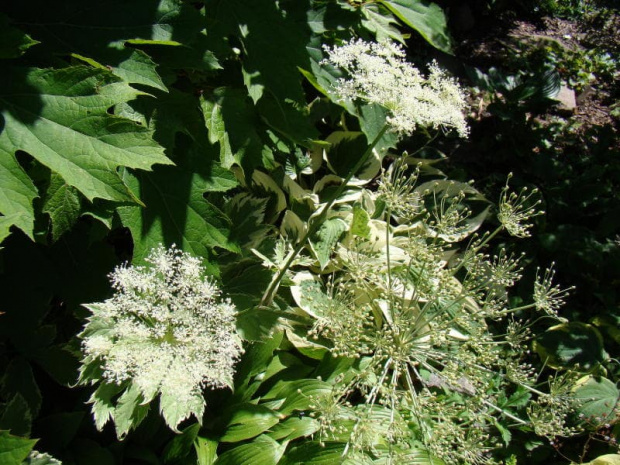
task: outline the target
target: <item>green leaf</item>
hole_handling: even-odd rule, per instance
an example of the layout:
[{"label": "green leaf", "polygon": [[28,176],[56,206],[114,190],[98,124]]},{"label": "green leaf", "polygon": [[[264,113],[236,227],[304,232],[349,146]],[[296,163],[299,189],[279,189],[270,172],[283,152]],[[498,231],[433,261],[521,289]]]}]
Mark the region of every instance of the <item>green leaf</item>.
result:
[{"label": "green leaf", "polygon": [[25,399],[31,412],[34,416],[38,415],[42,400],[41,392],[34,377],[31,364],[24,357],[14,357],[6,368],[0,384],[2,388],[2,394],[9,397],[18,393]]},{"label": "green leaf", "polygon": [[606,454],[602,455],[591,461],[583,464],[584,465],[620,465],[620,454]]},{"label": "green leaf", "polygon": [[4,465],[21,465],[37,442],[37,440],[28,439],[10,435],[8,431],[0,431],[0,462]]},{"label": "green leaf", "polygon": [[158,167],[151,173],[124,174],[127,184],[137,191],[141,192],[141,198],[147,207],[120,207],[118,211],[123,225],[130,229],[134,240],[134,261],[140,262],[150,250],[160,244],[168,246],[175,244],[181,249],[197,256],[206,258],[211,255],[211,250],[216,247],[231,251],[238,251],[238,246],[229,240],[231,224],[226,215],[206,200],[203,194],[211,189],[210,182],[198,174],[178,167]]},{"label": "green leaf", "polygon": [[213,465],[217,457],[217,450],[218,442],[210,439],[201,437],[197,437],[194,444],[197,455],[197,465]]},{"label": "green leaf", "polygon": [[34,224],[34,215],[33,200],[38,196],[38,192],[30,178],[16,160],[12,152],[4,150],[0,145],[0,213],[4,214],[3,221],[3,227],[8,231],[9,226],[14,225],[20,229],[33,240],[34,238],[33,234]]},{"label": "green leaf", "polygon": [[225,432],[220,438],[220,442],[237,442],[252,438],[264,432],[279,422],[279,418],[277,414],[269,408],[260,405],[248,404],[250,403],[236,406],[228,422]]},{"label": "green leaf", "polygon": [[49,185],[45,193],[43,201],[43,212],[49,214],[51,222],[52,241],[56,241],[61,235],[70,230],[77,220],[80,214],[81,205],[79,196],[76,189],[66,184],[60,175],[52,172]]},{"label": "green leaf", "polygon": [[262,435],[250,443],[239,446],[224,453],[213,463],[216,465],[276,465],[279,461],[283,453],[286,446],[278,444],[277,442],[267,436]]},{"label": "green leaf", "polygon": [[181,434],[176,436],[168,443],[163,452],[163,460],[165,464],[173,463],[187,457],[194,449],[193,445],[197,438],[200,430],[200,425],[196,423],[184,429]]},{"label": "green leaf", "polygon": [[[326,142],[331,143],[327,152],[327,161],[330,168],[335,174],[341,177],[345,178],[359,160],[361,156],[366,150],[368,145],[367,140],[363,133],[350,131],[335,131],[326,138]],[[380,168],[380,161],[376,157],[372,156],[356,175],[359,179],[371,179],[377,174]]]},{"label": "green leaf", "polygon": [[589,426],[598,427],[604,424],[613,422],[615,418],[620,398],[620,392],[615,383],[605,378],[592,377],[588,376],[579,381],[573,392],[573,396],[577,401],[576,411],[580,418]]},{"label": "green leaf", "polygon": [[[359,118],[360,116],[360,128],[365,135],[369,144],[373,141],[385,126],[388,113],[386,109],[379,105],[373,104],[365,104],[360,107]],[[381,159],[387,150],[391,148],[395,148],[398,141],[398,137],[394,132],[387,131],[375,146],[375,150]],[[377,165],[376,160],[374,165]]]},{"label": "green leaf", "polygon": [[362,4],[361,11],[365,18],[362,22],[362,24],[366,29],[374,34],[377,41],[392,40],[405,44],[404,38],[400,31],[395,27],[398,23],[389,11],[384,6],[374,3],[367,3]]},{"label": "green leaf", "polygon": [[317,442],[307,442],[292,448],[287,452],[281,465],[331,465],[342,464],[344,461],[343,455],[345,448],[345,444],[339,443],[328,443],[324,444]]},{"label": "green leaf", "polygon": [[148,405],[141,405],[142,400],[142,396],[138,387],[132,384],[120,397],[112,414],[117,436],[120,439],[124,438],[129,431],[137,427],[145,417],[149,407]]},{"label": "green leaf", "polygon": [[366,238],[370,238],[370,228],[369,224],[370,220],[370,215],[359,205],[355,204],[353,207],[353,217],[350,229],[351,234],[362,237]]},{"label": "green leaf", "polygon": [[588,370],[592,369],[607,358],[604,348],[602,336],[594,326],[579,322],[571,322],[551,327],[538,337],[534,344],[534,348],[543,361],[553,368],[570,368],[578,364],[581,369]]},{"label": "green leaf", "polygon": [[0,59],[5,59],[16,58],[22,55],[28,48],[40,42],[33,39],[29,36],[19,29],[9,25],[9,20],[5,15],[0,13]]},{"label": "green leaf", "polygon": [[20,393],[16,393],[5,405],[0,420],[0,430],[9,430],[13,433],[20,436],[29,436],[32,424],[32,415],[28,404],[24,398]]},{"label": "green leaf", "polygon": [[318,430],[320,426],[318,421],[313,418],[307,417],[290,417],[284,421],[277,424],[268,435],[275,440],[282,440],[291,441],[298,438],[312,435]]},{"label": "green leaf", "polygon": [[257,116],[255,109],[250,106],[245,93],[238,89],[226,88],[217,88],[211,96],[203,95],[200,102],[209,134],[209,141],[213,144],[219,141],[220,149],[220,161],[223,167],[227,169],[236,164],[242,167],[249,176],[255,167],[263,165],[263,150],[268,150],[256,130],[257,126],[256,121]]},{"label": "green leaf", "polygon": [[156,71],[156,65],[147,54],[140,50],[133,50],[128,58],[121,62],[113,70],[116,75],[122,78],[125,82],[147,85],[161,90],[167,92],[167,89],[158,73]]},{"label": "green leaf", "polygon": [[168,44],[177,44],[189,42],[204,28],[201,11],[179,0],[126,1],[120,0],[97,1],[85,3],[79,0],[64,0],[60,5],[42,0],[33,0],[27,4],[17,3],[8,8],[8,13],[15,21],[25,25],[23,29],[41,42],[40,48],[50,54],[75,54],[87,60],[91,59],[111,69],[113,73],[132,83],[146,85],[166,90],[156,70],[155,65],[145,53],[126,46],[130,42],[139,45],[147,43]]},{"label": "green leaf", "polygon": [[115,406],[113,400],[124,388],[113,383],[104,383],[106,382],[100,384],[91,396],[88,402],[93,404],[92,409],[96,428],[101,431],[105,425],[114,413]]},{"label": "green leaf", "polygon": [[448,33],[446,17],[442,9],[437,4],[429,2],[425,0],[380,0],[380,3],[384,5],[397,17],[408,26],[420,33],[425,40],[438,49],[447,53],[452,54],[452,45]]},{"label": "green leaf", "polygon": [[344,232],[346,232],[348,228],[346,222],[339,218],[334,218],[324,221],[316,235],[310,242],[310,244],[323,271],[329,263],[333,250],[338,243]]},{"label": "green leaf", "polygon": [[188,399],[180,401],[174,392],[162,392],[160,399],[160,411],[166,423],[172,430],[176,431],[179,424],[184,420],[194,416],[200,422],[204,413],[205,405],[203,397],[199,395],[193,395]]},{"label": "green leaf", "polygon": [[[289,415],[296,410],[307,410],[313,402],[312,397],[321,397],[331,392],[332,387],[329,383],[316,379],[302,379],[285,383],[276,390],[276,397],[285,399],[285,401],[278,411],[284,415]],[[264,397],[268,398],[269,394]]]},{"label": "green leaf", "polygon": [[119,166],[149,170],[154,163],[170,164],[163,151],[152,139],[150,131],[128,120],[110,115],[106,111],[116,104],[135,98],[139,94],[118,78],[105,71],[83,67],[69,67],[58,70],[44,69],[11,69],[0,76],[0,108],[5,121],[4,129],[0,136],[0,151],[11,153],[22,149],[61,176],[67,184],[75,187],[90,200],[97,197],[111,200],[136,202],[136,198],[121,180],[117,172]]}]

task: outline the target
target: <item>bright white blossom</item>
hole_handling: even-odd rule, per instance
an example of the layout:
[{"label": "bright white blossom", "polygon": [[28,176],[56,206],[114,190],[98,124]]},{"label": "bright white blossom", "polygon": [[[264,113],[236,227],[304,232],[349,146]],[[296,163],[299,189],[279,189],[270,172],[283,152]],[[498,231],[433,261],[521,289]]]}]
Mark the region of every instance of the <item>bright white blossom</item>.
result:
[{"label": "bright white blossom", "polygon": [[[111,275],[112,285],[116,292],[113,297],[101,303],[86,305],[93,313],[80,336],[85,357],[82,370],[82,382],[101,381],[105,384],[121,386],[128,383],[139,391],[141,405],[148,404],[160,393],[160,408],[167,423],[175,430],[181,421],[193,415],[200,421],[206,405],[201,391],[205,387],[219,388],[232,386],[234,366],[242,351],[241,343],[235,331],[235,309],[230,300],[221,298],[221,293],[214,283],[204,276],[204,269],[199,259],[175,248],[167,249],[161,246],[152,251],[146,259],[147,266],[120,266]],[[100,379],[86,379],[90,364],[97,364],[101,371]],[[95,394],[91,400],[96,412],[98,399]],[[105,422],[107,418],[98,420],[98,426]],[[113,411],[109,416],[116,420]]]},{"label": "bright white blossom", "polygon": [[394,131],[401,134],[411,133],[419,127],[454,128],[461,137],[467,137],[468,131],[463,112],[466,106],[464,93],[456,81],[447,76],[434,61],[429,67],[428,77],[424,77],[419,70],[405,60],[405,52],[400,45],[389,42],[371,43],[358,39],[334,48],[324,47],[329,56],[324,62],[343,69],[349,77],[339,79],[334,90],[340,99],[360,100],[381,105],[389,111],[388,122]]}]

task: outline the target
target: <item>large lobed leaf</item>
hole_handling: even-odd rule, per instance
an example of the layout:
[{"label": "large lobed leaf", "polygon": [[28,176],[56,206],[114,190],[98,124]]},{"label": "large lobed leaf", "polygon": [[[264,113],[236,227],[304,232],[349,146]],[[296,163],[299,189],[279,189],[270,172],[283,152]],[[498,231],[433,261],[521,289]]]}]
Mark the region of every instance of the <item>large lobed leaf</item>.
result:
[{"label": "large lobed leaf", "polygon": [[139,202],[117,173],[119,166],[148,170],[155,163],[170,164],[161,147],[153,139],[150,131],[129,120],[108,114],[108,108],[132,99],[141,94],[107,71],[78,66],[61,69],[12,68],[0,75],[0,113],[5,123],[0,134],[0,177],[3,181],[0,208],[5,215],[21,215],[13,222],[28,234],[32,234],[33,212],[31,203],[36,194],[34,187],[14,158],[16,151],[24,151],[62,177],[67,185],[74,187],[90,200],[99,198],[116,201]]}]

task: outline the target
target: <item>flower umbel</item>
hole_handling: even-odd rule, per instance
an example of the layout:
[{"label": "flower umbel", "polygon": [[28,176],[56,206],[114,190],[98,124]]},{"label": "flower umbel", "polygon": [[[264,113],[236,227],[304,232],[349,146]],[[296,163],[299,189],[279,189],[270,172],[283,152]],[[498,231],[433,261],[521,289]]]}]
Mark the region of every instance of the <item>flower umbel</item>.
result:
[{"label": "flower umbel", "polygon": [[538,208],[541,202],[540,200],[534,200],[533,197],[537,196],[539,190],[535,189],[529,192],[524,188],[518,193],[509,191],[509,181],[512,176],[512,173],[508,175],[508,179],[500,197],[498,218],[500,222],[512,236],[523,238],[529,237],[532,224],[528,222],[535,217],[545,213]]},{"label": "flower umbel", "polygon": [[[231,386],[235,363],[242,352],[241,343],[235,331],[235,309],[229,300],[221,298],[221,293],[212,281],[204,277],[204,269],[199,259],[172,247],[168,250],[161,246],[151,251],[146,260],[147,266],[119,266],[111,275],[112,285],[116,292],[113,297],[101,303],[85,305],[93,313],[80,336],[85,356],[79,381],[83,384],[103,383],[90,399],[99,429],[111,418],[116,424],[117,434],[121,436],[138,423],[136,409],[141,409],[160,394],[160,410],[167,424],[175,430],[181,421],[193,415],[200,421],[206,407],[201,388],[208,386],[214,388]],[[121,392],[126,389],[115,408],[104,409],[105,395],[111,391]],[[118,414],[121,408],[127,409],[125,396],[133,403],[132,421],[122,420],[127,414]]]},{"label": "flower umbel", "polygon": [[466,107],[464,93],[455,80],[449,77],[433,62],[429,67],[428,77],[424,77],[419,70],[405,60],[405,52],[400,45],[386,41],[378,43],[371,43],[358,39],[333,48],[325,47],[328,57],[324,62],[340,68],[347,72],[348,78],[339,79],[334,89],[339,98],[344,99],[360,100],[381,105],[389,111],[387,121],[393,131],[402,134],[409,134],[419,127],[454,128],[461,137],[467,137],[468,131],[463,112]]}]

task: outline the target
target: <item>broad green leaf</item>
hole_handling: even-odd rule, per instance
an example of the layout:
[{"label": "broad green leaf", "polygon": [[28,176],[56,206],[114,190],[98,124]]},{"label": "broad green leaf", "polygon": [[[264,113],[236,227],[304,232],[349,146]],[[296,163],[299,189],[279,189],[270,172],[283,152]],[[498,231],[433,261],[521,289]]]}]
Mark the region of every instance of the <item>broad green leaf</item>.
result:
[{"label": "broad green leaf", "polygon": [[0,462],[4,465],[21,465],[28,455],[36,443],[37,439],[27,439],[11,435],[8,431],[0,431]]},{"label": "broad green leaf", "polygon": [[33,240],[34,217],[33,200],[38,196],[38,192],[30,178],[16,160],[13,153],[3,149],[0,145],[0,211],[4,216],[2,220],[7,231],[10,226],[14,225],[20,229]]},{"label": "broad green leaf", "polygon": [[315,433],[320,427],[319,423],[316,419],[305,416],[299,417],[292,416],[284,421],[279,423],[273,427],[268,435],[275,440],[282,440],[291,441],[298,438],[309,436]]},{"label": "broad green leaf", "polygon": [[228,422],[225,432],[220,438],[220,442],[238,442],[255,437],[264,432],[279,422],[279,417],[275,412],[268,408],[260,405],[256,405],[248,403],[236,406]]},{"label": "broad green leaf", "polygon": [[375,3],[367,3],[362,5],[361,10],[365,18],[362,22],[362,25],[369,31],[374,34],[377,41],[394,40],[399,42],[405,44],[404,38],[401,32],[395,27],[398,23],[389,11],[382,5]]},{"label": "broad green leaf", "polygon": [[353,207],[353,218],[351,223],[350,230],[351,234],[362,237],[366,238],[370,238],[370,228],[369,224],[370,220],[370,215],[359,205],[355,204]]},{"label": "broad green leaf", "polygon": [[197,456],[197,465],[213,465],[217,457],[217,450],[218,442],[210,439],[201,437],[197,437],[194,444]]},{"label": "broad green leaf", "polygon": [[335,465],[342,464],[345,460],[343,456],[345,449],[345,444],[339,443],[329,443],[323,444],[314,442],[307,442],[292,448],[285,456],[281,465]]},{"label": "broad green leaf", "polygon": [[22,31],[21,30],[10,25],[8,19],[5,15],[0,13],[0,59],[5,59],[16,58],[22,55],[28,48],[40,42],[33,39]]},{"label": "broad green leaf", "polygon": [[[361,130],[365,134],[369,145],[374,140],[386,124],[387,110],[380,105],[372,104],[361,105],[359,113]],[[387,150],[391,148],[395,148],[398,141],[398,137],[394,132],[387,131],[379,141],[375,147],[376,152],[380,161]],[[374,160],[374,166],[377,166],[377,162]],[[367,179],[370,174],[367,174],[364,179]],[[372,165],[369,161],[368,165]]]},{"label": "broad green leaf", "polygon": [[602,335],[594,326],[579,322],[571,322],[551,327],[535,340],[534,348],[543,361],[553,368],[571,368],[576,365],[585,370],[590,370],[603,361],[608,357],[604,350]]},{"label": "broad green leaf", "polygon": [[276,397],[283,398],[286,400],[278,411],[284,415],[289,415],[296,410],[307,410],[313,402],[313,398],[323,397],[332,391],[332,387],[329,383],[316,379],[301,379],[295,381],[285,382],[280,386],[272,390],[264,397],[267,399],[274,393]]},{"label": "broad green leaf", "polygon": [[181,434],[174,437],[167,445],[163,452],[163,460],[165,464],[172,463],[186,458],[194,449],[194,443],[198,436],[200,425],[196,423],[184,429]]},{"label": "broad green leaf", "polygon": [[232,234],[232,238],[242,245],[245,250],[249,250],[256,247],[263,242],[268,235],[272,227],[264,222],[265,215],[268,199],[258,198],[247,192],[241,192],[224,204],[225,212],[230,219],[233,225]]},{"label": "broad green leaf", "polygon": [[[309,40],[311,31],[307,26],[306,9],[301,2],[274,3],[269,0],[261,0],[248,3],[242,0],[229,0],[225,2],[208,0],[205,7],[210,13],[207,17],[207,33],[217,38],[236,36],[243,46],[243,52],[239,57],[242,67],[247,77],[246,84],[250,93],[259,96],[263,94],[260,88],[266,89],[282,103],[288,100],[300,103],[305,101],[300,77],[296,67],[308,68],[306,45]],[[221,46],[226,47],[226,43],[220,43]]]},{"label": "broad green leaf", "polygon": [[405,24],[420,33],[425,40],[438,49],[447,53],[452,53],[452,45],[448,32],[446,18],[444,12],[437,4],[429,2],[426,0],[380,0],[380,3],[384,5]]},{"label": "broad green leaf", "polygon": [[613,422],[617,414],[617,410],[620,398],[620,392],[615,383],[605,378],[600,378],[588,376],[579,381],[572,394],[577,401],[576,411],[581,419],[589,426],[596,428],[603,424]]},{"label": "broad green leaf", "polygon": [[0,108],[6,124],[0,136],[0,152],[13,153],[18,150],[23,150],[61,176],[67,184],[75,187],[90,200],[97,197],[112,200],[136,202],[136,198],[122,181],[117,172],[119,166],[149,170],[154,163],[170,164],[163,151],[152,139],[150,131],[128,120],[109,115],[107,110],[116,104],[135,98],[139,93],[108,72],[84,67],[70,67],[59,70],[26,68],[22,69],[11,69],[0,76]]},{"label": "broad green leaf", "polygon": [[43,212],[49,214],[51,222],[52,241],[56,241],[61,235],[70,230],[77,220],[80,214],[80,199],[76,189],[66,184],[62,178],[57,173],[51,173],[50,182],[43,199]]},{"label": "broad green leaf", "polygon": [[256,120],[257,116],[255,109],[251,107],[245,93],[238,89],[228,88],[219,88],[214,91],[212,95],[203,95],[200,102],[209,134],[209,140],[212,144],[218,142],[220,146],[220,162],[224,168],[229,168],[235,164],[241,166],[249,177],[255,167],[263,165],[265,157],[271,157],[268,153],[269,149],[264,144],[257,130]]},{"label": "broad green leaf", "polygon": [[167,89],[158,73],[156,71],[156,65],[147,54],[140,50],[134,50],[125,60],[121,62],[113,70],[115,74],[127,82],[141,84],[153,87],[167,92]]},{"label": "broad green leaf", "polygon": [[213,465],[276,465],[279,461],[284,451],[286,445],[281,445],[267,436],[263,435],[250,443],[239,446],[226,452],[219,456]]},{"label": "broad green leaf", "polygon": [[229,240],[231,224],[227,217],[221,211],[206,200],[203,194],[210,190],[210,183],[198,174],[178,167],[160,167],[149,173],[124,174],[127,184],[141,194],[141,198],[147,207],[120,207],[118,211],[123,225],[130,229],[134,240],[134,261],[141,261],[150,250],[160,244],[170,245],[175,244],[183,250],[200,257],[209,257],[213,248],[218,247],[226,250],[238,251],[237,245]]},{"label": "broad green leaf", "polygon": [[329,263],[331,255],[343,234],[347,231],[348,227],[345,221],[339,218],[334,218],[324,221],[315,237],[310,240],[310,244],[315,254],[322,271],[325,269]]},{"label": "broad green leaf", "polygon": [[[280,134],[297,143],[303,144],[315,137],[316,131],[307,117],[305,107],[306,101],[298,68],[308,69],[310,64],[306,45],[310,41],[311,31],[307,25],[307,5],[302,2],[282,2],[274,3],[269,0],[246,2],[242,0],[230,0],[225,2],[207,1],[207,11],[211,12],[207,26],[208,34],[213,37],[236,37],[242,46],[243,52],[237,56],[242,67],[242,76],[247,92],[259,109],[263,120]],[[229,45],[221,42],[213,46],[222,48],[230,53]]]},{"label": "broad green leaf", "polygon": [[[363,133],[350,131],[335,131],[325,139],[331,144],[326,154],[328,164],[331,170],[337,175],[344,178],[351,170],[359,160],[366,150],[368,146],[367,139]],[[375,156],[371,156],[364,166],[356,173],[356,177],[363,179],[372,179],[380,171],[380,159]]]}]

